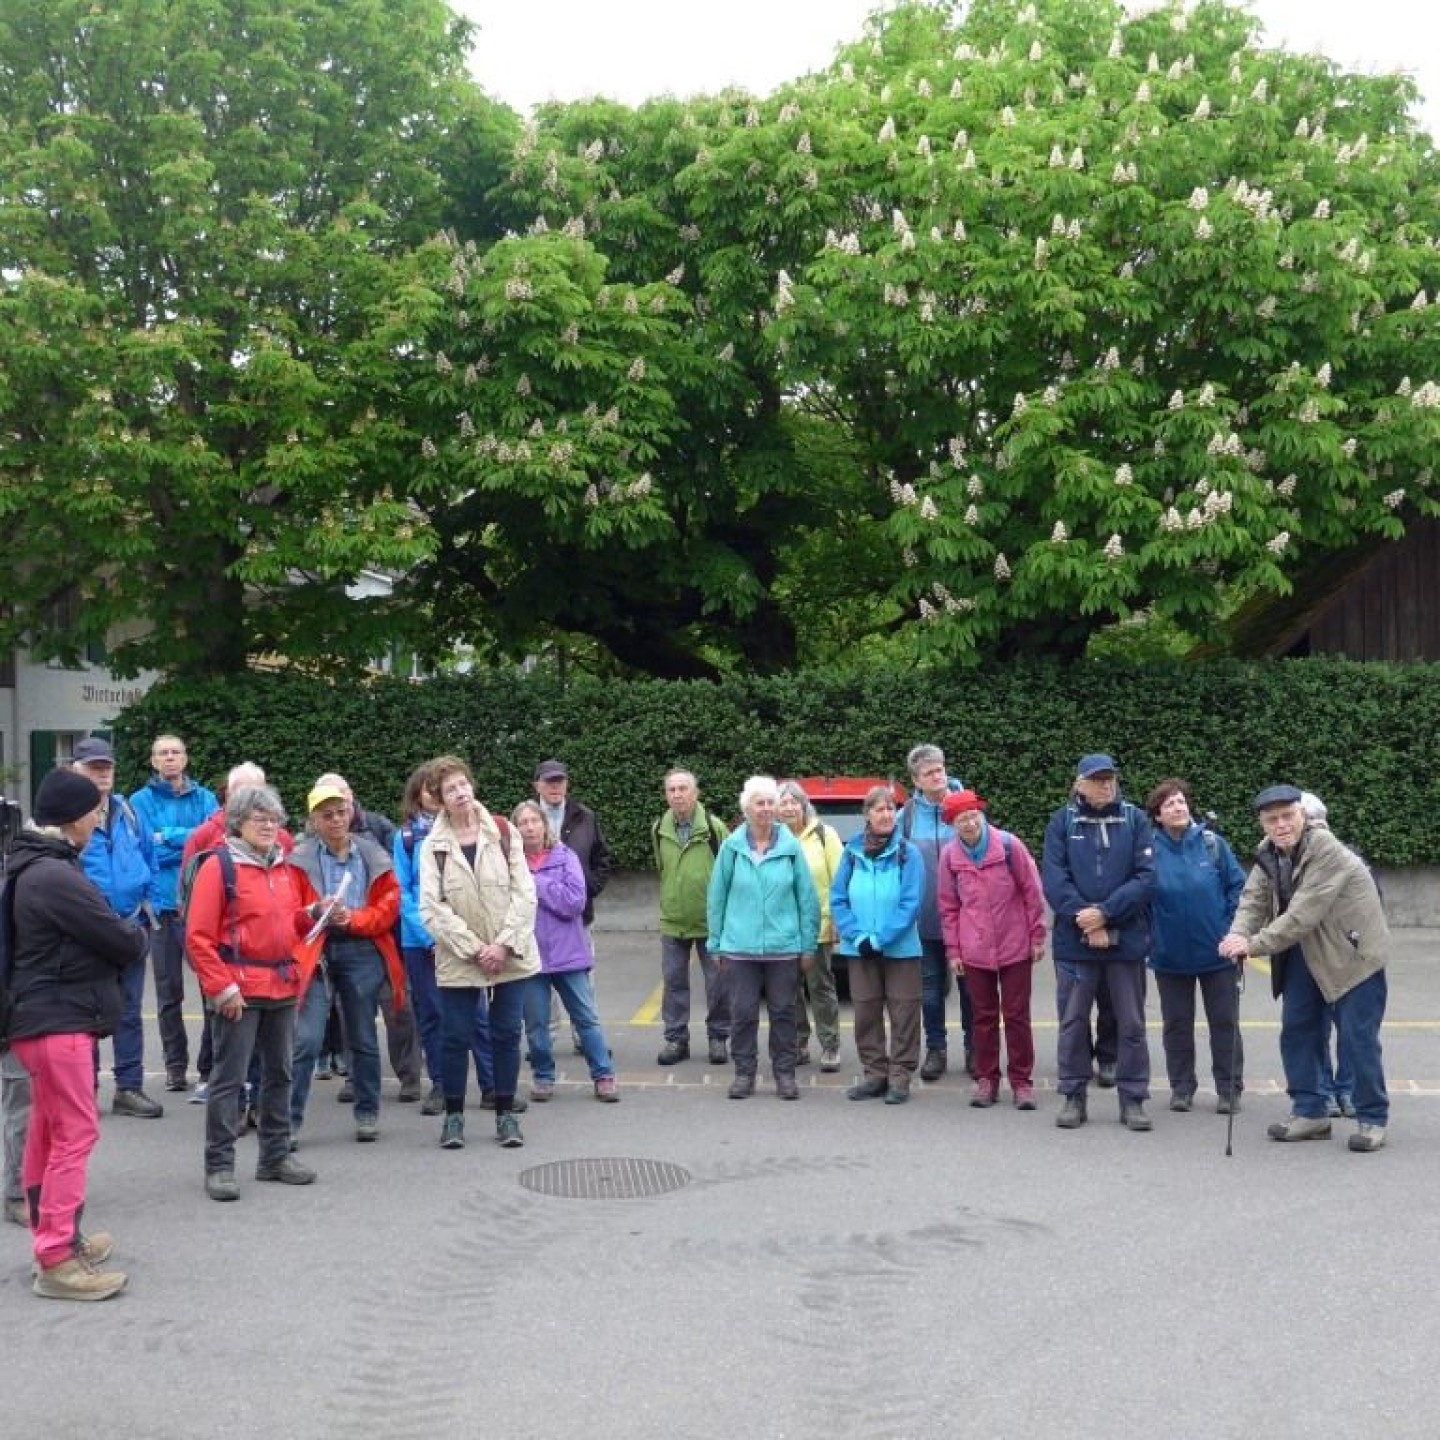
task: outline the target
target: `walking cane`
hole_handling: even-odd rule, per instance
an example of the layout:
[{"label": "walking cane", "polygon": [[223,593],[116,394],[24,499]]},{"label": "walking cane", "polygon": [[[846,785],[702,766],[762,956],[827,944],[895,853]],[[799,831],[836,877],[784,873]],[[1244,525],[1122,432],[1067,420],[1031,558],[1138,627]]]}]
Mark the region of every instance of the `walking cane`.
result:
[{"label": "walking cane", "polygon": [[1240,998],[1244,990],[1244,961],[1243,956],[1236,964],[1236,1014],[1234,1028],[1232,1034],[1232,1047],[1230,1069],[1230,1080],[1231,1088],[1229,1113],[1227,1117],[1227,1128],[1225,1154],[1228,1159],[1233,1155],[1232,1145],[1235,1111],[1238,1105],[1237,1072],[1239,1061],[1240,1037]]}]

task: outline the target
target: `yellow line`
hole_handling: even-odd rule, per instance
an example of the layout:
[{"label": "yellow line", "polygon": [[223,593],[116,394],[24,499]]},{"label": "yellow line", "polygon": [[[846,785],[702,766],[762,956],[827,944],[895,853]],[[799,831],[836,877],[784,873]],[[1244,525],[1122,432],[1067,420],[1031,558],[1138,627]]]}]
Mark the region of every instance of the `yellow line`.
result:
[{"label": "yellow line", "polygon": [[663,993],[663,982],[658,984],[628,1023],[632,1025],[650,1025],[656,1023],[660,1017]]}]

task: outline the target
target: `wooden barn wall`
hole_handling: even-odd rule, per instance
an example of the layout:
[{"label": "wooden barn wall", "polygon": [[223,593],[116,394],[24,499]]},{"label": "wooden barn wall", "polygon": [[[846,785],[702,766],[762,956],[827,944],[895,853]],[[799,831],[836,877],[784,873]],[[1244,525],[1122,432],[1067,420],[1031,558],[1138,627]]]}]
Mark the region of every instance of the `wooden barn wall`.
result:
[{"label": "wooden barn wall", "polygon": [[1403,540],[1382,550],[1372,563],[1317,617],[1308,634],[1310,654],[1343,656],[1355,660],[1440,662],[1440,523],[1427,520],[1412,526]]}]

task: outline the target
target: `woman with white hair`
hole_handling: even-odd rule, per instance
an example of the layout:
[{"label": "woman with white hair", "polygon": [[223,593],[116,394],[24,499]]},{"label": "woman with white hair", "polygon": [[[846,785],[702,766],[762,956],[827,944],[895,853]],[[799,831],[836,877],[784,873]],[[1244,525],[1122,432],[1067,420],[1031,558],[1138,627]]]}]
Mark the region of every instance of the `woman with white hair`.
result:
[{"label": "woman with white hair", "polygon": [[769,1049],[777,1095],[786,1101],[800,1098],[795,1072],[797,1051],[795,1015],[801,960],[815,952],[820,922],[819,903],[806,859],[795,836],[777,821],[778,786],[771,776],[751,776],[745,783],[738,801],[745,821],[719,847],[707,892],[708,950],[727,973],[731,1010],[731,1056],[736,1074],[727,1094],[740,1101],[754,1094],[758,1057],[758,1019],[760,999],[765,998],[769,1021]]}]

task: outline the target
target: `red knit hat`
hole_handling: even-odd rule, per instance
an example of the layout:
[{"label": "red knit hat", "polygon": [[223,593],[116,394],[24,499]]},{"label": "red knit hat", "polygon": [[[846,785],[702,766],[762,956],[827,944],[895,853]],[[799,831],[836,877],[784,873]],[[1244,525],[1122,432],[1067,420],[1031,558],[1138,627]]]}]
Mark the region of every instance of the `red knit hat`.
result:
[{"label": "red knit hat", "polygon": [[941,805],[941,818],[944,823],[951,824],[960,814],[976,811],[985,811],[988,807],[988,802],[972,790],[967,789],[949,794]]}]

